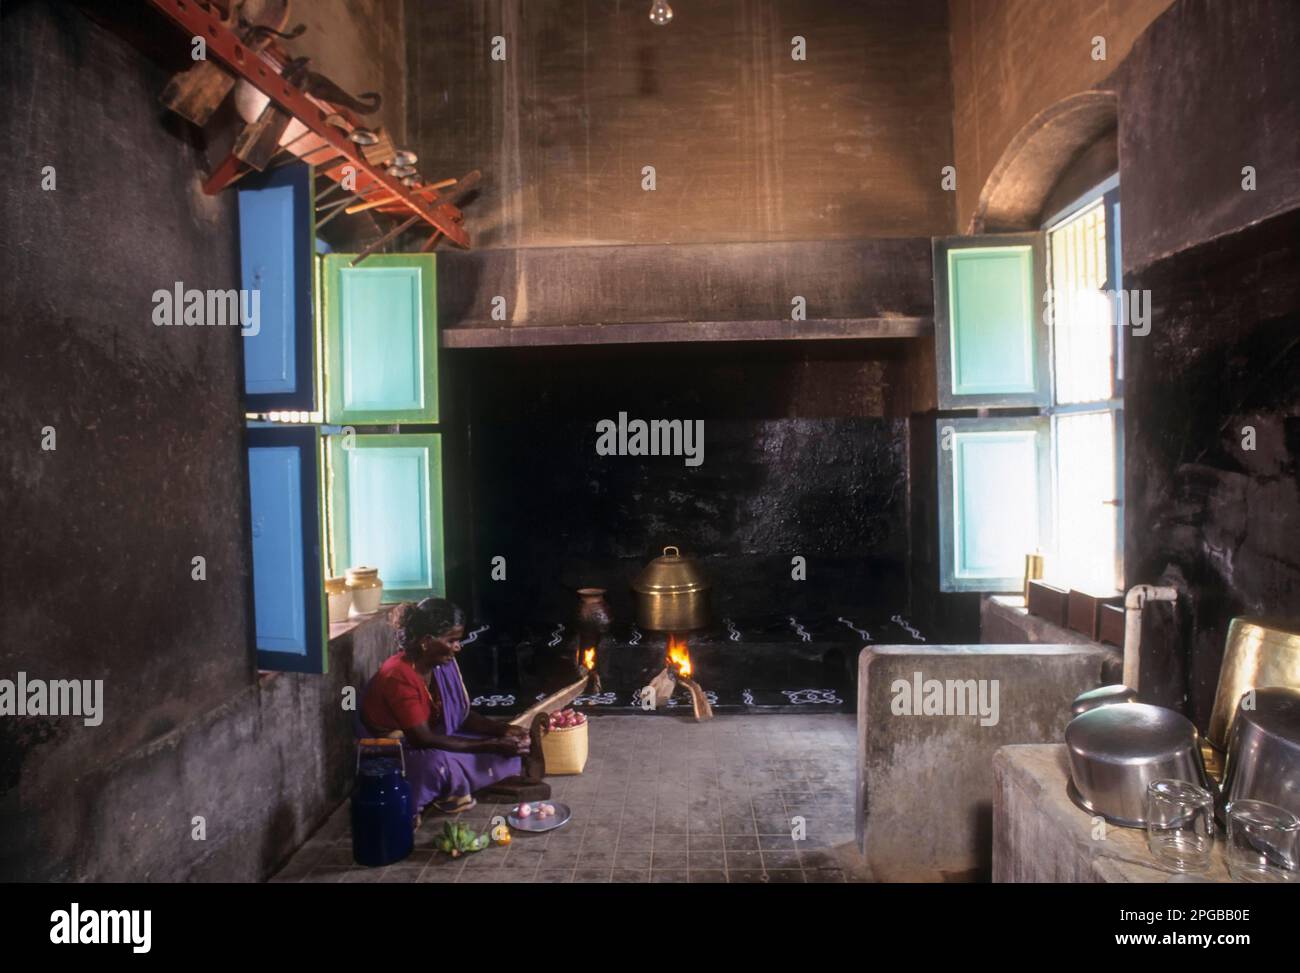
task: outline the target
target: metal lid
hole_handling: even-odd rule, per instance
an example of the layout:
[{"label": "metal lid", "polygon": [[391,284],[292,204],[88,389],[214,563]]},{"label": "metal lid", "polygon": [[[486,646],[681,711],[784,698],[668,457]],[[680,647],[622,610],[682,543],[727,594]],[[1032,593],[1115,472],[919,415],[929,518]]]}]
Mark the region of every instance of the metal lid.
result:
[{"label": "metal lid", "polygon": [[663,555],[651,560],[632,583],[633,590],[639,593],[657,595],[684,594],[709,590],[710,584],[695,559],[681,554],[676,546],[665,546]]},{"label": "metal lid", "polygon": [[1101,706],[1122,703],[1132,703],[1137,701],[1137,692],[1130,687],[1120,684],[1112,684],[1089,690],[1077,696],[1071,706],[1072,715],[1077,716]]},{"label": "metal lid", "polygon": [[392,775],[402,776],[402,768],[398,760],[391,758],[378,758],[366,757],[360,763],[358,770],[358,775],[364,777],[384,777]]},{"label": "metal lid", "polygon": [[1197,747],[1197,731],[1189,720],[1173,710],[1142,703],[1131,703],[1123,705],[1109,705],[1090,710],[1074,718],[1065,729],[1065,741],[1071,753],[1106,764],[1140,765],[1165,760]]}]

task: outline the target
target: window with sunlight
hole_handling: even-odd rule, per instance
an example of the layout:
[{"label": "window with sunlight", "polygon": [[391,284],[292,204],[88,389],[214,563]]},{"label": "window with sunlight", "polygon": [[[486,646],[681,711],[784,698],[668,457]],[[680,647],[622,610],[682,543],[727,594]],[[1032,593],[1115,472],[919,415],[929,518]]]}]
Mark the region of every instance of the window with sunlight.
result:
[{"label": "window with sunlight", "polygon": [[1113,192],[1098,196],[1046,227],[1050,286],[1053,389],[1052,404],[1046,411],[1051,416],[1055,496],[1055,548],[1046,559],[1046,578],[1063,586],[1099,592],[1122,587],[1120,506],[1122,478],[1118,447],[1122,430],[1118,383],[1117,301],[1110,296],[1118,291],[1117,256],[1113,229],[1118,208]]}]

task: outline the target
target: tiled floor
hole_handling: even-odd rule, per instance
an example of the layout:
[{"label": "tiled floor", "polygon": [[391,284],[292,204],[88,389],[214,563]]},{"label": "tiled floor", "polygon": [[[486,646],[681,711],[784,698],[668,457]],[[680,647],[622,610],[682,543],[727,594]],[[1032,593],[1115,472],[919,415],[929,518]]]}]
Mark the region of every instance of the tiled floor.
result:
[{"label": "tiled floor", "polygon": [[[853,882],[870,880],[853,846],[854,718],[850,715],[773,715],[721,716],[705,724],[663,715],[592,716],[591,755],[582,776],[550,778],[554,797],[572,807],[572,821],[556,831],[539,835],[515,832],[513,844],[454,859],[433,850],[433,839],[446,819],[429,815],[416,837],[416,851],[402,863],[370,870],[352,862],[346,802],[272,881],[374,882]],[[462,817],[480,831],[506,808],[482,804]],[[806,838],[794,840],[795,818],[804,818]]]}]

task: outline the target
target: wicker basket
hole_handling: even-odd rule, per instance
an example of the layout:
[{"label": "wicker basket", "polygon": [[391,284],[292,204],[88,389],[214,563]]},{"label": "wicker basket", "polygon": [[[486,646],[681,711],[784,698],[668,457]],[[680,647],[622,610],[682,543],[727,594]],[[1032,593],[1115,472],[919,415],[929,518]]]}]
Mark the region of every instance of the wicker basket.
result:
[{"label": "wicker basket", "polygon": [[577,726],[564,728],[553,728],[542,735],[542,751],[545,762],[545,772],[547,776],[579,774],[583,771],[588,755],[588,721]]}]

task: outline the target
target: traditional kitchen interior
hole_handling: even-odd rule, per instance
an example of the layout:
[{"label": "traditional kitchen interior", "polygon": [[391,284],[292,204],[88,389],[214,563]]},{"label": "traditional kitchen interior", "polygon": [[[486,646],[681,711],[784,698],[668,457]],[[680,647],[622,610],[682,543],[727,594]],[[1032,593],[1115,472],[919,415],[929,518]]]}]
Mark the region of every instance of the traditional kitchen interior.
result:
[{"label": "traditional kitchen interior", "polygon": [[[0,102],[12,125],[0,150],[6,346],[0,392],[7,544],[0,575],[7,637],[0,648],[0,878],[44,882],[681,882],[726,883],[1300,881],[1300,60],[1300,6],[1285,0],[29,0],[0,10]],[[398,750],[357,720],[358,697],[399,645],[395,613],[434,597],[464,611],[457,665],[474,712],[525,732],[545,771],[536,801],[488,788],[454,815],[412,806]]]}]

